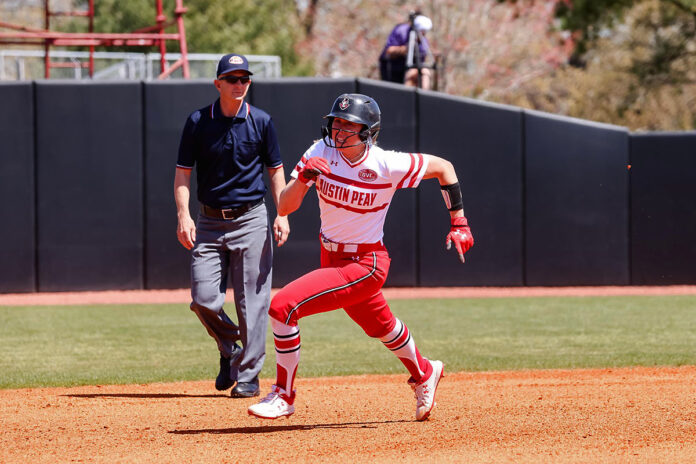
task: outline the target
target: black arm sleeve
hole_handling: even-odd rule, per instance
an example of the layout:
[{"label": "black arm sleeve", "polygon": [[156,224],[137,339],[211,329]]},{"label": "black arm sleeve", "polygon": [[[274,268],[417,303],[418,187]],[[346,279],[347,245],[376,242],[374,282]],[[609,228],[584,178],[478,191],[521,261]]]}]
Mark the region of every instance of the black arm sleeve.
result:
[{"label": "black arm sleeve", "polygon": [[441,192],[443,196],[446,206],[449,211],[456,211],[462,209],[463,211],[463,204],[461,191],[459,183],[445,185],[441,185]]}]

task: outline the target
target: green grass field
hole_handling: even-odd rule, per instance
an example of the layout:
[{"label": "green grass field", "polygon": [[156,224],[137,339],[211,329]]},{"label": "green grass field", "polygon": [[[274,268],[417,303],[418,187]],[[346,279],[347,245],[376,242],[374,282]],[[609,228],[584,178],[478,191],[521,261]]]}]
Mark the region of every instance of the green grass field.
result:
[{"label": "green grass field", "polygon": [[[424,356],[443,360],[450,372],[460,371],[674,365],[696,365],[696,296],[611,297],[451,299],[435,300],[395,300],[390,303],[394,313],[408,325]],[[213,379],[217,372],[218,356],[215,344],[186,304],[164,305],[120,305],[57,307],[0,307],[0,388],[123,383],[142,383],[205,379]],[[402,365],[377,340],[369,339],[341,310],[301,320],[302,352],[298,375],[304,377],[404,372]],[[276,374],[270,329],[267,340],[268,356],[261,376],[270,377]]]}]

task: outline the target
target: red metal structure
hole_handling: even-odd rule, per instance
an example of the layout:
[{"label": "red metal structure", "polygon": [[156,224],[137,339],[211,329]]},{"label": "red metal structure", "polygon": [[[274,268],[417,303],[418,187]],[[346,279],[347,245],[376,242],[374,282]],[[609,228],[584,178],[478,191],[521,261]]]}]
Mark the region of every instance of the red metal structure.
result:
[{"label": "red metal structure", "polygon": [[[0,44],[43,45],[45,52],[45,77],[50,79],[50,69],[54,67],[75,67],[75,63],[51,62],[49,49],[53,46],[89,46],[89,62],[83,66],[88,67],[90,77],[94,76],[94,47],[132,46],[159,47],[161,72],[158,78],[163,80],[181,66],[184,78],[190,78],[185,30],[183,16],[187,10],[183,5],[183,0],[177,0],[173,20],[168,21],[163,12],[162,0],[155,0],[156,24],[130,33],[97,33],[93,32],[94,16],[94,0],[88,0],[87,10],[79,11],[57,12],[50,10],[50,0],[44,0],[44,29],[35,29],[0,21],[0,28],[10,29],[14,32],[0,32]],[[53,16],[66,16],[85,17],[88,21],[88,32],[82,33],[55,32],[50,30],[50,21]],[[180,48],[181,58],[168,67],[165,58],[166,40],[178,40]],[[165,33],[164,29],[172,25],[177,25],[177,33]]]}]

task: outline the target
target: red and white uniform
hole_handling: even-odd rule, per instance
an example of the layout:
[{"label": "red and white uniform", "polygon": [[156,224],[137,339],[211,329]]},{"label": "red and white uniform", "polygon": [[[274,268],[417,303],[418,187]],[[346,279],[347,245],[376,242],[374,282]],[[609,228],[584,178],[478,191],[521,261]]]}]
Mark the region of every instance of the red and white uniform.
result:
[{"label": "red and white uniform", "polygon": [[408,153],[384,150],[376,145],[369,146],[362,158],[351,164],[337,149],[329,147],[320,139],[307,150],[291,174],[292,178],[297,178],[299,170],[303,168],[308,159],[317,156],[325,158],[329,163],[331,170],[330,175],[318,177],[316,187],[321,214],[321,234],[332,242],[354,244],[376,243],[382,240],[384,223],[389,206],[396,190],[403,188],[413,188],[418,186],[427,168],[427,157],[419,153]]},{"label": "red and white uniform", "polygon": [[393,315],[381,291],[388,274],[390,258],[382,242],[384,221],[394,194],[398,189],[417,187],[425,174],[429,158],[423,154],[388,151],[374,145],[368,146],[364,155],[352,164],[337,149],[329,147],[322,141],[317,141],[305,153],[291,176],[296,179],[307,160],[315,156],[326,158],[332,173],[318,176],[316,184],[311,181],[307,185],[316,187],[321,213],[321,267],[286,285],[273,298],[269,311],[274,329],[277,364],[277,384],[289,395],[293,390],[293,384],[299,359],[300,339],[297,324],[300,318],[341,308],[371,337],[380,339],[406,366],[413,379],[420,380],[428,377],[432,371],[432,365],[420,355],[407,327]]},{"label": "red and white uniform", "polygon": [[[395,322],[381,291],[388,273],[390,258],[382,242],[384,223],[388,208],[397,189],[417,187],[426,172],[428,157],[419,153],[408,153],[384,150],[374,145],[368,146],[362,158],[351,163],[337,149],[329,147],[322,140],[315,142],[305,153],[290,176],[296,179],[307,160],[316,156],[326,158],[332,173],[317,177],[316,187],[321,213],[321,268],[311,272],[288,284],[275,295],[270,308],[271,317],[286,324],[296,325],[299,318],[318,313],[343,308],[370,336],[379,338],[392,330]],[[310,181],[307,185],[312,186],[316,182]]]}]

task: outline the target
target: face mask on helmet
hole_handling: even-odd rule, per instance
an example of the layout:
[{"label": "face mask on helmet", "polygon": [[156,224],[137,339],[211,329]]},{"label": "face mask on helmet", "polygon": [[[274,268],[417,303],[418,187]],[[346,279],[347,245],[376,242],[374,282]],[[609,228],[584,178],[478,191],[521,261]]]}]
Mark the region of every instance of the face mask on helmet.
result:
[{"label": "face mask on helmet", "polygon": [[[322,134],[322,138],[326,145],[333,148],[348,148],[366,144],[372,145],[375,141],[376,137],[373,137],[372,133],[367,126],[363,125],[360,131],[355,131],[347,129],[334,129],[333,127],[334,117],[329,117],[326,125],[321,127]],[[358,135],[359,142],[348,145],[346,143],[346,139],[355,134]],[[347,134],[342,144],[338,144],[335,139],[340,133]]]},{"label": "face mask on helmet", "polygon": [[[335,148],[345,148],[367,144],[371,145],[375,143],[380,130],[381,116],[380,110],[375,100],[368,96],[360,94],[342,94],[334,102],[330,113],[325,116],[327,120],[327,124],[322,127],[322,137],[327,146]],[[360,142],[350,145],[341,145],[337,147],[333,138],[332,128],[335,117],[348,121],[362,125],[362,129],[358,132]],[[342,129],[341,132],[355,132]]]}]

